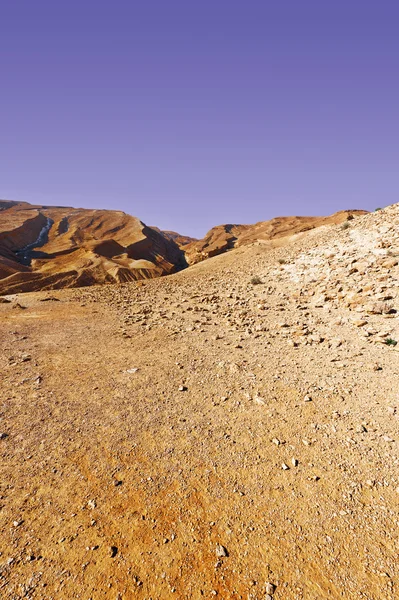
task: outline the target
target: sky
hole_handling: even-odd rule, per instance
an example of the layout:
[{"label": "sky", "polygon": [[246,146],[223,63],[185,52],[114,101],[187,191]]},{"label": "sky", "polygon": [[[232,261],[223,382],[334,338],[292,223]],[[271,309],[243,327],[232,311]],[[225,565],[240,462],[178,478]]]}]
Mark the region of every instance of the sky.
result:
[{"label": "sky", "polygon": [[380,0],[300,0],[116,0],[105,2],[101,0],[3,0],[0,4],[0,197],[36,203],[122,210],[138,217],[146,223],[201,238],[212,226],[223,223],[251,223],[285,215],[323,215],[347,208],[373,209],[399,201],[399,2]]}]

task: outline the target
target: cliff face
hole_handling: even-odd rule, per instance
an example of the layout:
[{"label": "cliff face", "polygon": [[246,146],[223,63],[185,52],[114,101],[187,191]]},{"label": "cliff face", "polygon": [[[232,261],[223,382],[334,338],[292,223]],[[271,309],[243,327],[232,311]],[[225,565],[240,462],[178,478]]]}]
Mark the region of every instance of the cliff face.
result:
[{"label": "cliff face", "polygon": [[175,241],[156,230],[145,225],[137,218],[118,211],[76,209],[65,207],[34,206],[27,203],[0,201],[0,294],[89,285],[151,278],[175,272],[187,266],[183,252]]}]

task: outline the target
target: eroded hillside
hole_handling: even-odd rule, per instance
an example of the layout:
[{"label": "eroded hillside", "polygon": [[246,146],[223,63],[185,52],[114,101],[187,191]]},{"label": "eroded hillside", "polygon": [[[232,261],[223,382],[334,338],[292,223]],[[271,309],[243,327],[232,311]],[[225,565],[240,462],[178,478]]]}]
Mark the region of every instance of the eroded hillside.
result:
[{"label": "eroded hillside", "polygon": [[118,211],[76,209],[64,207],[36,206],[25,203],[0,201],[0,294],[70,287],[144,279],[172,273],[186,266],[184,254],[173,239],[145,225],[137,218]]}]

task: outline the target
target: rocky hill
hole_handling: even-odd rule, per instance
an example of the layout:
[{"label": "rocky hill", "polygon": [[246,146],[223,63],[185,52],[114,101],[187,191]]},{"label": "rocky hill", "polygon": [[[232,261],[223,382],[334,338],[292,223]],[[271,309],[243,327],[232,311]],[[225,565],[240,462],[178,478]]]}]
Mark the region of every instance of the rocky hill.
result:
[{"label": "rocky hill", "polygon": [[66,287],[75,287],[103,283],[111,283],[155,277],[175,272],[187,266],[184,255],[172,235],[166,235],[144,224],[137,218],[118,211],[76,209],[66,207],[36,206],[21,202],[0,201],[0,294]]},{"label": "rocky hill", "polygon": [[290,237],[310,230],[314,228],[342,223],[346,221],[365,214],[368,211],[356,210],[348,210],[339,212],[327,217],[278,217],[268,221],[259,222],[253,225],[222,225],[212,228],[203,239],[194,241],[184,246],[185,255],[189,264],[194,264],[206,259],[223,253],[231,249],[257,242],[266,244],[270,247],[280,246],[289,242]]},{"label": "rocky hill", "polygon": [[399,204],[377,212],[291,236],[281,247],[253,242],[164,278],[113,285],[15,295],[0,302],[0,453],[1,508],[0,515],[0,590],[4,599],[29,598],[68,600],[72,598],[150,599],[298,600],[343,599],[396,600],[399,596],[398,550],[399,428]]}]

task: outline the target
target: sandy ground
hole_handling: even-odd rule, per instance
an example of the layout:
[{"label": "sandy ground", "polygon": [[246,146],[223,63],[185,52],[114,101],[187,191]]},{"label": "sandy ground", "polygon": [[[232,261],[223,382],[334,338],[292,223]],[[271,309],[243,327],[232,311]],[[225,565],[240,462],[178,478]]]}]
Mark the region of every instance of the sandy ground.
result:
[{"label": "sandy ground", "polygon": [[[319,232],[286,248],[270,250],[261,245],[240,249],[200,264],[174,276],[145,283],[19,295],[0,305],[0,441],[1,463],[0,519],[0,597],[7,599],[106,599],[229,598],[291,600],[354,598],[392,600],[399,597],[398,556],[399,492],[398,459],[398,352],[395,346],[374,342],[353,319],[363,317],[339,301],[316,306],[314,291],[321,279],[298,277],[298,271],[317,246],[328,244],[328,233]],[[367,326],[396,328],[396,314],[367,316]],[[336,228],[333,235],[348,245],[347,233]],[[250,284],[252,276],[259,276],[262,284]],[[350,243],[363,256],[354,236]]]}]

